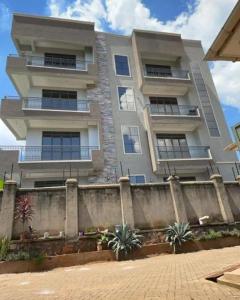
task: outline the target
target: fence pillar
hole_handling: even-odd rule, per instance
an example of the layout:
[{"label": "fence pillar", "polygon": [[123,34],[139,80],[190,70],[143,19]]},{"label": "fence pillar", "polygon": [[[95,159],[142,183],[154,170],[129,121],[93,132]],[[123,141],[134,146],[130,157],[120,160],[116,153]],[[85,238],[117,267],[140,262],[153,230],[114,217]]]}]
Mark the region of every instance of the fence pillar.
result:
[{"label": "fence pillar", "polygon": [[2,203],[0,213],[0,236],[5,236],[9,238],[10,240],[12,237],[14,220],[15,200],[16,197],[17,185],[16,181],[12,180],[7,180],[4,184],[3,194],[2,199]]},{"label": "fence pillar", "polygon": [[238,175],[236,179],[240,186],[240,175]]},{"label": "fence pillar", "polygon": [[176,222],[187,223],[188,221],[186,210],[184,203],[184,200],[182,192],[181,185],[179,181],[179,177],[177,176],[171,176],[167,179],[170,184],[171,198],[172,196],[173,205],[175,214]]},{"label": "fence pillar", "polygon": [[77,179],[73,179],[71,178],[66,180],[66,211],[65,230],[65,234],[67,238],[73,238],[78,236],[78,187],[78,183]]},{"label": "fence pillar", "polygon": [[128,177],[120,177],[119,181],[120,185],[120,194],[121,204],[122,222],[123,224],[127,224],[129,227],[133,229],[134,227],[134,218],[133,211],[132,196],[131,192],[130,181]]},{"label": "fence pillar", "polygon": [[213,182],[215,188],[220,209],[224,222],[229,223],[234,222],[234,219],[232,211],[230,206],[228,197],[223,180],[222,176],[218,174],[213,174],[210,178]]}]

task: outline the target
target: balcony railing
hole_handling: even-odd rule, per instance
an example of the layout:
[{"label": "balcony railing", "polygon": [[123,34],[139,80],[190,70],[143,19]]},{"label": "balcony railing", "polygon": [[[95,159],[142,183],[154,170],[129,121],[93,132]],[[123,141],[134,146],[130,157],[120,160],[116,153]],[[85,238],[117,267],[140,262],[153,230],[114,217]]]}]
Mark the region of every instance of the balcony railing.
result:
[{"label": "balcony railing", "polygon": [[189,71],[175,68],[171,68],[171,70],[168,70],[164,68],[158,67],[147,67],[144,71],[144,76],[147,77],[151,77],[168,78],[185,79],[189,79]]},{"label": "balcony railing", "polygon": [[199,116],[199,110],[197,106],[178,105],[170,104],[150,104],[150,111],[151,115],[160,115],[183,116]]},{"label": "balcony railing", "polygon": [[[92,64],[94,62],[91,60],[83,59],[79,59],[55,57],[50,57],[38,56],[26,55],[28,56],[23,56],[26,60],[26,65],[31,66],[45,67],[58,68],[63,68],[76,70],[83,71],[87,71],[88,67],[88,64]],[[16,55],[9,55],[15,57],[19,57]]]},{"label": "balcony railing", "polygon": [[211,159],[210,148],[211,147],[205,146],[191,146],[173,147],[161,146],[157,146],[156,149],[159,161],[160,160],[183,159]]},{"label": "balcony railing", "polygon": [[48,98],[44,97],[44,98],[33,97],[29,97],[27,98],[23,98],[23,109],[33,109],[42,110],[40,109],[49,110],[59,110],[70,111],[89,112],[90,110],[90,102],[87,100],[72,99],[52,98]]},{"label": "balcony railing", "polygon": [[80,146],[76,145],[76,146],[71,145],[57,146],[51,146],[45,145],[47,146],[0,146],[0,150],[15,150],[19,151],[19,162],[36,162],[43,161],[41,162],[48,161],[66,161],[79,160],[77,161],[86,160],[92,160],[92,150],[99,150],[99,146]]}]

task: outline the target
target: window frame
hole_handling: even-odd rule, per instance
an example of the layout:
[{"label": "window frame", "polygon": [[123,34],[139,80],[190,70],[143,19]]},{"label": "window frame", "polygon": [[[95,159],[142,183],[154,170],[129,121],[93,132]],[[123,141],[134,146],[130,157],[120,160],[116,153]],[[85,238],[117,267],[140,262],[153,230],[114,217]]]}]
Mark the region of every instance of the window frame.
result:
[{"label": "window frame", "polygon": [[[123,85],[125,86],[121,85],[117,85],[116,89],[117,91],[118,105],[119,111],[124,112],[126,111],[131,112],[136,112],[136,106],[135,95],[134,88],[129,86]],[[129,89],[128,88],[132,89],[133,94],[133,98],[134,108],[133,110],[129,109],[121,109],[120,102],[119,88],[125,88]]]},{"label": "window frame", "polygon": [[[129,60],[129,56],[124,54],[114,53],[113,56],[113,62],[114,66],[115,76],[126,77],[132,77],[131,72],[131,70]],[[117,74],[116,64],[115,57],[116,56],[122,56],[127,57],[127,61],[129,73],[129,75],[125,75]]]},{"label": "window frame", "polygon": [[[141,140],[139,126],[133,125],[121,125],[121,134],[122,138],[123,150],[124,155],[142,155],[142,151]],[[126,153],[125,148],[124,138],[123,135],[123,131],[125,127],[137,128],[139,140],[139,146],[140,152],[136,153]]]}]

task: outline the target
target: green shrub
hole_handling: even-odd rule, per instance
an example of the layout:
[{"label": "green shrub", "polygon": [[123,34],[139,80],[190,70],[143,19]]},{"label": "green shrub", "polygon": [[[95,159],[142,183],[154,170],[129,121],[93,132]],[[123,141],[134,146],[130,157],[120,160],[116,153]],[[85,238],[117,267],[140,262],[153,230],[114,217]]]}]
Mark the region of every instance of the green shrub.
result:
[{"label": "green shrub", "polygon": [[6,237],[2,237],[4,238],[0,239],[0,260],[5,260],[9,251],[10,247],[10,240]]},{"label": "green shrub", "polygon": [[0,180],[0,191],[3,190],[4,184],[4,182],[1,178]]},{"label": "green shrub", "polygon": [[170,243],[170,244],[173,248],[173,252],[176,253],[177,248],[181,248],[182,243],[189,241],[193,239],[193,235],[192,231],[191,231],[188,223],[177,223],[177,222],[173,224],[175,225],[169,225],[166,232],[166,241]]},{"label": "green shrub", "polygon": [[31,258],[29,253],[24,251],[20,251],[17,253],[9,253],[6,258],[7,261],[13,261],[26,260],[30,260]]},{"label": "green shrub", "polygon": [[200,240],[212,240],[223,237],[223,236],[222,232],[218,231],[210,230],[206,233],[205,233],[198,238]]},{"label": "green shrub", "polygon": [[141,248],[142,244],[141,240],[142,236],[137,234],[128,227],[129,226],[124,224],[119,227],[118,230],[115,230],[115,233],[112,233],[112,239],[108,242],[108,246],[112,248],[116,255],[116,259],[119,261],[122,255],[125,257],[136,248]]}]

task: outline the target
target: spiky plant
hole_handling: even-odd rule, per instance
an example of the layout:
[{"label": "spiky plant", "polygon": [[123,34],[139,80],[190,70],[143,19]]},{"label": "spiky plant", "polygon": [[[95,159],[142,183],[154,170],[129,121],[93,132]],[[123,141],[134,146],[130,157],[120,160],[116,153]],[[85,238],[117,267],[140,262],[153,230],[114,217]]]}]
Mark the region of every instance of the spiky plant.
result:
[{"label": "spiky plant", "polygon": [[138,234],[129,228],[128,225],[124,224],[117,229],[112,235],[113,238],[108,242],[108,246],[112,248],[115,253],[117,261],[118,259],[119,261],[122,253],[124,256],[125,257],[136,248],[141,248],[142,244],[141,240],[142,236]]},{"label": "spiky plant", "polygon": [[176,249],[181,247],[182,243],[189,241],[193,239],[193,235],[192,231],[191,231],[188,223],[179,223],[175,222],[174,225],[169,225],[166,232],[166,241],[170,243],[170,244],[173,248],[173,252],[176,253]]},{"label": "spiky plant", "polygon": [[23,196],[19,196],[16,200],[15,209],[15,221],[19,220],[22,223],[23,227],[23,231],[24,233],[25,224],[32,220],[32,217],[34,213],[34,211],[32,207],[32,203],[31,198],[29,195],[21,195]]}]

